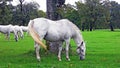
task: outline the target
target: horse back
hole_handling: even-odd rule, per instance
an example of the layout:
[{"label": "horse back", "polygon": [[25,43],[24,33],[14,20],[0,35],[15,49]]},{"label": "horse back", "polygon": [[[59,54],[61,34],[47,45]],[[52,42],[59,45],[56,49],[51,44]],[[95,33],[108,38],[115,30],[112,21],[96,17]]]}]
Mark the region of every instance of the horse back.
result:
[{"label": "horse back", "polygon": [[71,24],[69,20],[65,19],[60,20],[56,21],[54,21],[44,18],[36,18],[35,20],[34,18],[34,23],[33,27],[39,35],[41,38],[41,36],[45,38],[47,40],[51,41],[62,40],[73,37],[74,36],[76,32]]},{"label": "horse back", "polygon": [[0,25],[0,32],[4,33],[8,33],[10,30],[10,25]]}]

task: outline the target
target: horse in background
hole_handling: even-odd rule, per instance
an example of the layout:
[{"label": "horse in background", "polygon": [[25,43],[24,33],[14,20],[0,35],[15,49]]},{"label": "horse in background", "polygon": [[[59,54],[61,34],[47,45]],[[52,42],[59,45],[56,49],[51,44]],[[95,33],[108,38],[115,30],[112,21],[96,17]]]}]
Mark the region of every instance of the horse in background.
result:
[{"label": "horse in background", "polygon": [[27,32],[28,31],[28,27],[26,26],[20,26],[20,28],[24,31],[22,32]]},{"label": "horse in background", "polygon": [[70,21],[66,19],[58,20],[59,21],[54,21],[44,18],[35,18],[37,19],[30,20],[29,24],[28,25],[29,31],[31,35],[35,42],[34,48],[35,46],[36,56],[37,58],[40,62],[40,57],[39,52],[40,46],[44,47],[47,51],[46,44],[45,46],[42,42],[42,39],[44,39],[51,42],[59,42],[60,45],[59,46],[58,58],[60,62],[61,61],[61,57],[62,45],[65,40],[66,46],[66,57],[68,61],[70,61],[69,54],[69,49],[70,39],[73,38],[76,43],[77,47],[77,51],[81,60],[85,59],[85,54],[86,48],[85,43],[83,39],[82,35],[78,27]]},{"label": "horse in background", "polygon": [[17,25],[15,25],[12,27],[17,33],[18,37],[24,38],[24,36],[23,31],[21,27]]},{"label": "horse in background", "polygon": [[14,37],[17,43],[18,39],[18,37],[17,33],[15,29],[13,29],[13,25],[9,24],[10,25],[0,25],[0,32],[6,35],[6,39],[8,39],[9,41],[10,37],[10,33],[13,33],[14,35]]},{"label": "horse in background", "polygon": [[20,26],[20,27],[24,33],[25,31],[26,33],[26,37],[28,33],[28,27],[26,26]]}]

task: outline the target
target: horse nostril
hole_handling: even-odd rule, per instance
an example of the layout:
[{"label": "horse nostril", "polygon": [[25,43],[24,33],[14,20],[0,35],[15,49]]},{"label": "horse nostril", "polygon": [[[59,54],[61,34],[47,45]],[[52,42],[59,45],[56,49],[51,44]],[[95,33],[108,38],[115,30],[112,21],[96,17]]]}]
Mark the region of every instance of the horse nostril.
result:
[{"label": "horse nostril", "polygon": [[85,58],[81,56],[80,55],[80,60],[84,60]]}]

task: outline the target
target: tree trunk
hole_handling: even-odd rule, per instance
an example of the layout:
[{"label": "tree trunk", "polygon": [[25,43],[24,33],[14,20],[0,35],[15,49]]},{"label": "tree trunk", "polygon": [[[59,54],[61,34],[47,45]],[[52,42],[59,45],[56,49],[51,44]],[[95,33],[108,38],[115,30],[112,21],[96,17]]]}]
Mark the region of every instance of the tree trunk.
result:
[{"label": "tree trunk", "polygon": [[114,31],[113,25],[110,23],[110,27],[111,31]]},{"label": "tree trunk", "polygon": [[55,17],[57,7],[56,7],[55,3],[56,5],[56,0],[47,0],[47,18],[52,20],[56,20],[56,15]]},{"label": "tree trunk", "polygon": [[90,24],[90,31],[94,30],[93,29],[93,26],[91,22]]},{"label": "tree trunk", "polygon": [[[59,6],[60,8],[62,4],[59,4],[58,1],[61,2],[59,1],[64,1],[62,0],[47,0],[47,18],[52,20],[56,20],[60,19],[60,15],[57,13],[57,9]],[[49,51],[57,53],[58,51],[59,43],[57,42],[48,42],[47,40],[46,44],[47,43],[49,50]]]},{"label": "tree trunk", "polygon": [[82,31],[84,31],[85,25],[85,23],[82,23]]},{"label": "tree trunk", "polygon": [[25,22],[24,21],[23,9],[23,2],[26,0],[19,0],[20,4],[20,9],[22,17],[21,15],[21,21],[20,25],[24,25]]}]

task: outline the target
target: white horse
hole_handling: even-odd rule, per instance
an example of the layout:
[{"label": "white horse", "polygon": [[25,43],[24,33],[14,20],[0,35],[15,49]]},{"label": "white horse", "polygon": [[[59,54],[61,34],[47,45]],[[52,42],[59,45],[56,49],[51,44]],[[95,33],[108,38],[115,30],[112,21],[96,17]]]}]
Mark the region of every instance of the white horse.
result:
[{"label": "white horse", "polygon": [[28,31],[28,27],[26,26],[20,26],[20,28],[24,31],[22,32],[27,32]]},{"label": "white horse", "polygon": [[17,25],[15,25],[14,24],[13,29],[18,33],[16,34],[22,38],[24,37],[24,35],[21,27]]},{"label": "white horse", "polygon": [[0,25],[0,32],[4,34],[6,34],[6,38],[9,40],[10,37],[10,33],[14,33],[14,37],[17,42],[18,40],[18,36],[16,31],[14,30],[12,25],[11,24],[9,25]]},{"label": "white horse", "polygon": [[25,31],[26,33],[26,37],[28,33],[28,27],[26,26],[20,26],[20,27],[24,33]]},{"label": "white horse", "polygon": [[81,60],[85,59],[85,55],[86,47],[84,41],[82,37],[82,35],[78,27],[68,20],[67,19],[57,20],[59,21],[54,21],[44,18],[35,18],[37,19],[30,20],[29,25],[28,23],[29,31],[30,33],[35,42],[35,46],[36,54],[37,59],[40,60],[39,51],[40,47],[38,46],[40,45],[46,49],[47,49],[45,45],[43,44],[41,40],[44,39],[51,42],[59,42],[60,46],[59,47],[58,58],[60,62],[61,60],[61,54],[62,48],[62,44],[65,40],[66,46],[66,58],[69,62],[70,61],[69,54],[69,49],[70,39],[73,38],[76,43],[77,47],[77,51],[79,55]]}]

